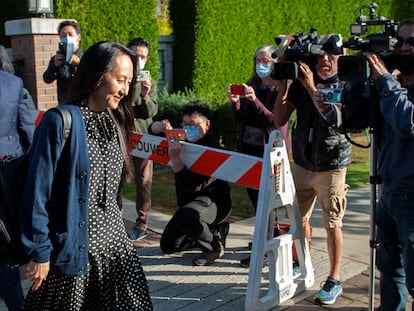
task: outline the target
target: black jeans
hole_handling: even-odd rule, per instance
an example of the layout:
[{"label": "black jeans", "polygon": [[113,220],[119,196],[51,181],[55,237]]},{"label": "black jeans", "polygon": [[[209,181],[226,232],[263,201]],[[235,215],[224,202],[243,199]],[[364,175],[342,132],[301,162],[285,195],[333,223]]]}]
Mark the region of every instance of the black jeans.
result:
[{"label": "black jeans", "polygon": [[217,206],[209,197],[201,196],[190,202],[177,210],[165,228],[160,241],[161,250],[165,253],[169,253],[178,252],[188,247],[191,243],[193,241],[206,250],[212,250],[211,242],[213,241],[213,234],[210,227],[218,224],[226,219],[217,219]]}]

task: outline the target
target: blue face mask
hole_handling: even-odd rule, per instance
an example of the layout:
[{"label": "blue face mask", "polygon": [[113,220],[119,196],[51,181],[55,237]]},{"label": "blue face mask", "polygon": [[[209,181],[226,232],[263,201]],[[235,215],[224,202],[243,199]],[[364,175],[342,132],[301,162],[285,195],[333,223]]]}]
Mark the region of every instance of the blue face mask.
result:
[{"label": "blue face mask", "polygon": [[194,142],[201,138],[201,133],[200,135],[199,127],[196,125],[189,125],[187,126],[182,126],[184,127],[182,128],[186,130],[186,139],[190,142]]},{"label": "blue face mask", "polygon": [[259,77],[261,78],[265,78],[270,76],[271,72],[270,64],[268,62],[267,64],[257,63],[255,69],[256,67],[256,72]]}]

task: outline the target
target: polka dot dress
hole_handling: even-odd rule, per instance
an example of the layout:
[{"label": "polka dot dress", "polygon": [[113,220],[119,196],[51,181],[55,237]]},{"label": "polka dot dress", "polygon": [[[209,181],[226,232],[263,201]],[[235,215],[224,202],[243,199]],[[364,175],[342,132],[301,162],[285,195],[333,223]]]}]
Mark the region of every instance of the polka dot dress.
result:
[{"label": "polka dot dress", "polygon": [[85,276],[59,276],[49,273],[47,280],[43,282],[41,288],[34,292],[30,291],[25,302],[24,310],[85,310],[89,311],[114,310],[153,310],[146,279],[138,256],[134,247],[127,237],[121,215],[116,201],[118,186],[122,170],[122,156],[115,127],[107,111],[97,113],[92,111],[87,107],[81,107],[82,114],[87,128],[89,156],[91,165],[89,211],[89,274]]}]

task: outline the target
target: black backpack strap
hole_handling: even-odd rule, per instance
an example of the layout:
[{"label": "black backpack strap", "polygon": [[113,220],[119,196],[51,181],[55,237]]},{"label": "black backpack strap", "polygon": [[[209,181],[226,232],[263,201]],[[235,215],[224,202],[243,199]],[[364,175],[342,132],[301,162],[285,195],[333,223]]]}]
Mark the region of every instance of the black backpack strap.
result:
[{"label": "black backpack strap", "polygon": [[63,122],[63,126],[62,133],[63,138],[62,143],[62,149],[63,149],[69,136],[71,132],[72,122],[72,117],[71,113],[67,109],[62,106],[56,106],[58,107],[54,107],[60,112]]}]

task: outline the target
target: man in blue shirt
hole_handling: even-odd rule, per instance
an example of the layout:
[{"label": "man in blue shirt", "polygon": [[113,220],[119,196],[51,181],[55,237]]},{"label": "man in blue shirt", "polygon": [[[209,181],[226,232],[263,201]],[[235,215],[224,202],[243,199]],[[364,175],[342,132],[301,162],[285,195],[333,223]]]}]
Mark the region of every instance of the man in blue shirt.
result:
[{"label": "man in blue shirt", "polygon": [[382,191],[376,212],[377,238],[380,244],[377,256],[377,266],[381,273],[380,282],[380,289],[381,305],[378,310],[383,311],[393,310],[398,311],[405,311],[408,295],[414,296],[414,167],[413,162],[414,148],[414,20],[413,18],[403,22],[399,30],[398,37],[399,41],[393,52],[398,55],[398,77],[390,74],[384,63],[376,54],[365,52],[371,67],[371,79],[375,80],[377,90],[380,98],[379,105],[382,120],[380,129],[379,172],[382,179]]}]

